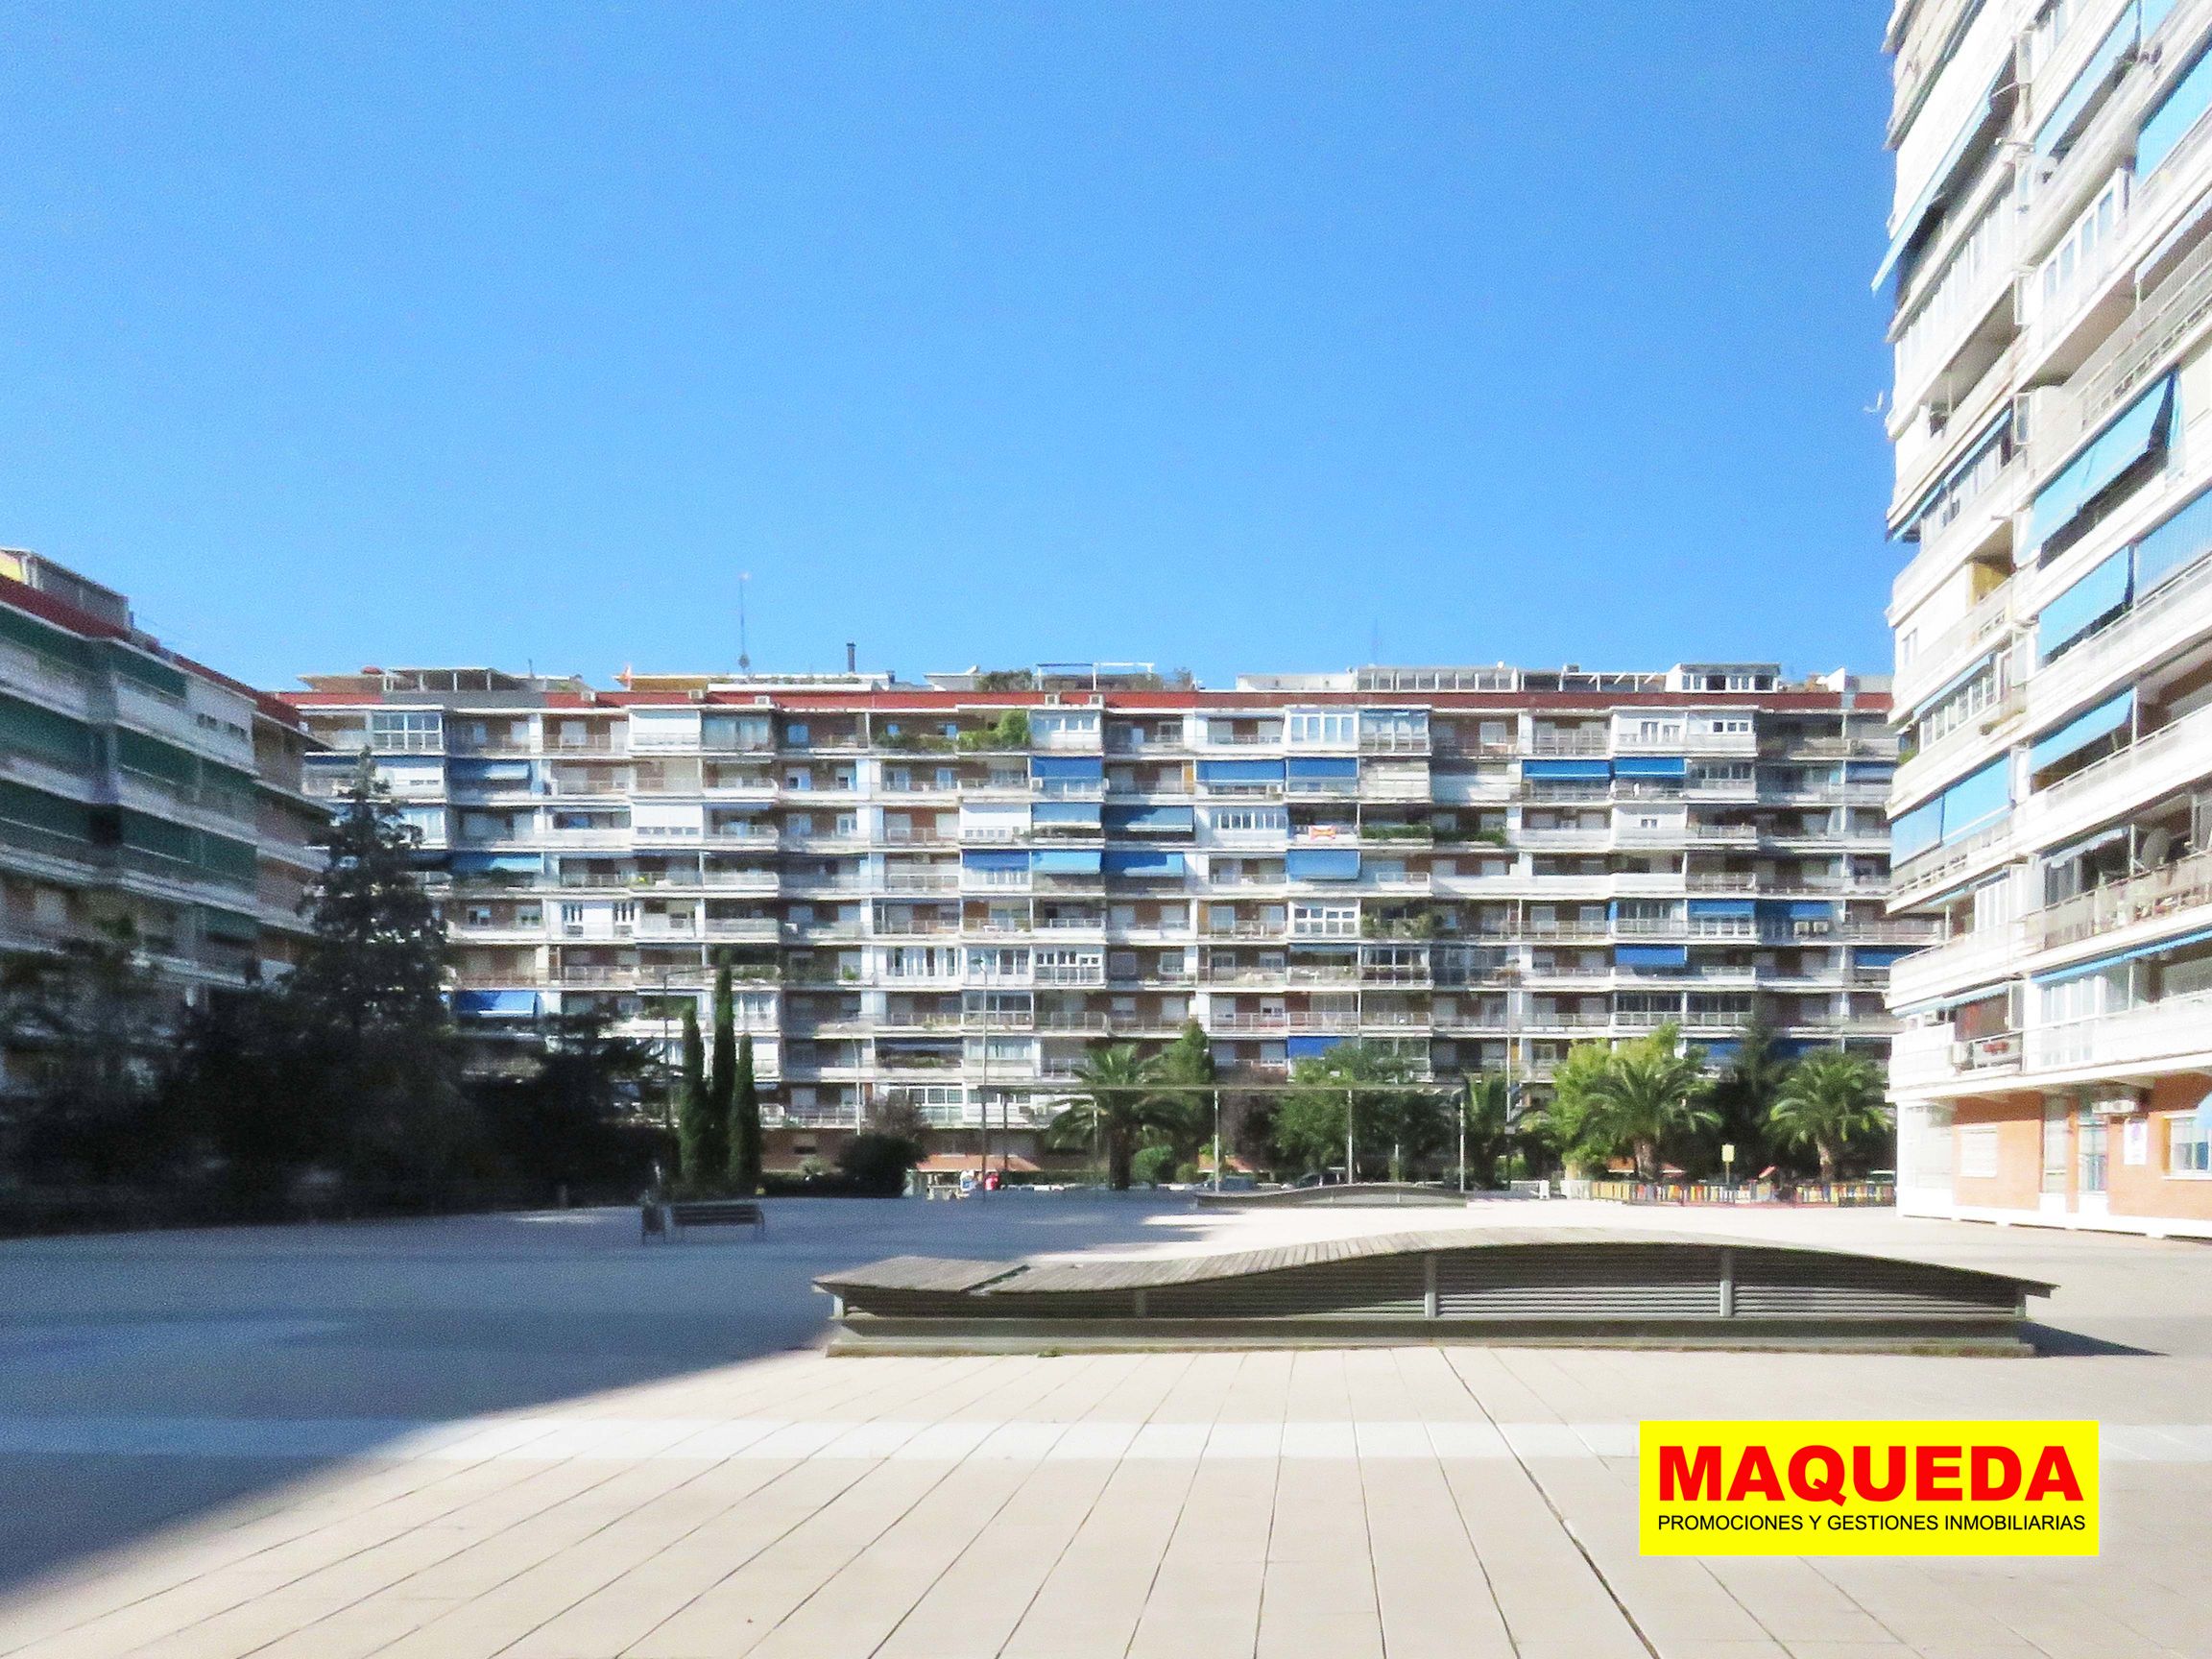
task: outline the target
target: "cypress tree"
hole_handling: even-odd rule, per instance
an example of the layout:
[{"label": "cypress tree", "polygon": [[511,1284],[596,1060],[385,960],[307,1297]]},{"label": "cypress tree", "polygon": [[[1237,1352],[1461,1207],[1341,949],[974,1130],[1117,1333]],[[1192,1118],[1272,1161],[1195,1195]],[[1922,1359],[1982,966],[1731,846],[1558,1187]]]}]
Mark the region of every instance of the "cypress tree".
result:
[{"label": "cypress tree", "polygon": [[679,1107],[679,1138],[682,1177],[687,1186],[698,1187],[711,1180],[722,1166],[719,1129],[710,1110],[706,1077],[704,1046],[695,1005],[686,1002],[682,1015],[682,1055],[683,1076]]},{"label": "cypress tree", "polygon": [[736,1182],[741,1174],[736,1164],[737,1148],[732,1130],[737,1069],[733,975],[727,961],[718,967],[714,982],[712,1012],[712,1065],[708,1089],[708,1113],[719,1156],[709,1166],[715,1175]]},{"label": "cypress tree", "polygon": [[753,1040],[749,1031],[740,1037],[737,1051],[735,1080],[729,1129],[731,1180],[742,1195],[758,1192],[761,1179],[762,1142],[758,1096],[755,1075]]}]

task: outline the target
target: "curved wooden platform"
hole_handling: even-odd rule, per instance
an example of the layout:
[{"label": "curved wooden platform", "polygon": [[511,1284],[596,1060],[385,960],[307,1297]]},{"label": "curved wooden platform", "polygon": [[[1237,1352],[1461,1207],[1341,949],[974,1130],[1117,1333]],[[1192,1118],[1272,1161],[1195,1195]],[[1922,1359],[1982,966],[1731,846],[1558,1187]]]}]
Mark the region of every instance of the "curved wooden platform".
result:
[{"label": "curved wooden platform", "polygon": [[1433,1207],[1465,1208],[1468,1196],[1440,1187],[1407,1183],[1373,1182],[1232,1191],[1200,1191],[1196,1195],[1199,1208],[1236,1210],[1319,1207]]},{"label": "curved wooden platform", "polygon": [[1673,1234],[1566,1228],[1488,1228],[1306,1241],[1263,1249],[1192,1256],[992,1262],[903,1256],[820,1278],[815,1286],[836,1298],[839,1331],[830,1352],[972,1353],[1418,1344],[1447,1342],[2023,1353],[2027,1298],[2053,1290],[2042,1282],[1900,1258]]}]

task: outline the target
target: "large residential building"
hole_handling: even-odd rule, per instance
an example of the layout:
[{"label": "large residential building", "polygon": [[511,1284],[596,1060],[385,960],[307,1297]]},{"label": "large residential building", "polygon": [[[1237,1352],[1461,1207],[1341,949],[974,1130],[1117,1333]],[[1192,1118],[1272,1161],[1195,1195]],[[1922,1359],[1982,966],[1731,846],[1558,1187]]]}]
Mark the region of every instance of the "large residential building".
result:
[{"label": "large residential building", "polygon": [[1892,533],[1911,553],[1893,589],[1896,723],[1905,745],[1893,793],[1896,916],[1937,919],[1945,942],[1900,965],[1892,980],[1902,1206],[1923,1214],[2176,1232],[2212,1232],[2212,4],[2204,0],[1899,0],[1888,27],[1895,70],[1893,240],[1876,281],[1895,279]]},{"label": "large residential building", "polygon": [[1574,1041],[1641,1033],[1671,1020],[1720,1055],[1757,1012],[1792,1046],[1886,1047],[1887,964],[1928,936],[1925,924],[1887,920],[1887,843],[1882,813],[1894,761],[1886,691],[1842,678],[1786,685],[1771,665],[1721,665],[1640,675],[1484,668],[1250,677],[1229,692],[1168,685],[1142,670],[1063,667],[899,684],[882,676],[628,678],[618,690],[483,669],[412,669],[315,676],[292,699],[328,753],[310,761],[311,786],[333,794],[363,749],[423,835],[456,947],[456,1010],[486,1032],[595,1008],[632,1036],[664,1045],[726,955],[765,1082],[773,1163],[825,1155],[879,1102],[919,1106],[948,1157],[1038,1157],[1038,1133],[1094,1041],[1162,1045],[1193,1019],[1212,1036],[1232,1114],[1299,1059],[1355,1035],[1392,1046],[1423,1076],[1510,1070],[1537,1087]]},{"label": "large residential building", "polygon": [[180,1001],[282,969],[296,958],[305,883],[322,860],[310,838],[325,815],[302,791],[302,757],[310,740],[290,706],[180,657],[135,628],[125,597],[31,553],[0,549],[0,954],[54,952],[72,943],[119,936],[119,922]]}]

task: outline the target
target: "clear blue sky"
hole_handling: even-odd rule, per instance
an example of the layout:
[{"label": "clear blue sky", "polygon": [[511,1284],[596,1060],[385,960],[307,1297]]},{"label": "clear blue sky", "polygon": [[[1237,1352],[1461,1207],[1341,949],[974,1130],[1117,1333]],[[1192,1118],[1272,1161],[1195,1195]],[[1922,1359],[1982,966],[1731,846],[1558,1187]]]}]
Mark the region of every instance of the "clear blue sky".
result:
[{"label": "clear blue sky", "polygon": [[33,546],[131,592],[145,622],[186,650],[263,685],[364,662],[481,662],[589,673],[733,665],[737,573],[750,570],[756,665],[830,668],[854,637],[865,664],[903,672],[1061,659],[1142,659],[1223,684],[1237,668],[1337,668],[1365,660],[1654,666],[1692,657],[1885,670],[1887,461],[1874,398],[1887,381],[1882,305],[1867,290],[1887,204],[1881,4],[1844,0],[1521,0],[1521,4],[634,5],[135,7],[0,1],[0,543]]}]

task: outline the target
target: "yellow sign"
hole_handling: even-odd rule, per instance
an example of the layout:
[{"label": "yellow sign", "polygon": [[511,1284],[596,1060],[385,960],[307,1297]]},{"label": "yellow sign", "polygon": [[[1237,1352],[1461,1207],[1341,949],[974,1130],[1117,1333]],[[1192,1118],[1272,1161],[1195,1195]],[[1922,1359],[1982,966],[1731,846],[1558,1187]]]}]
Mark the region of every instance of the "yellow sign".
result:
[{"label": "yellow sign", "polygon": [[2100,1429],[2095,1421],[1682,1421],[1641,1423],[1638,1479],[1640,1552],[1647,1555],[2095,1555],[2099,1553]]}]

